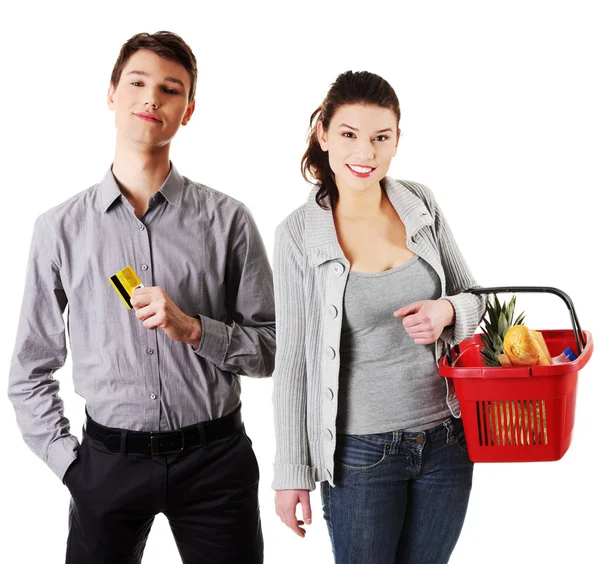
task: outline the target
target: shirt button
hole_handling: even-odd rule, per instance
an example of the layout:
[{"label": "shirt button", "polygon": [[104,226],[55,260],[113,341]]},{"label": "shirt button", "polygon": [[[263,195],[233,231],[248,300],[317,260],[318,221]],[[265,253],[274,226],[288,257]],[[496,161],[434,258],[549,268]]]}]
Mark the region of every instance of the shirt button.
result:
[{"label": "shirt button", "polygon": [[143,272],[144,271],[148,270],[149,267],[147,266],[149,265],[143,264],[141,268],[142,268]]},{"label": "shirt button", "polygon": [[328,429],[324,429],[323,432],[323,437],[327,440],[332,440],[333,438],[333,433]]},{"label": "shirt button", "polygon": [[336,350],[331,347],[327,347],[326,352],[327,357],[332,360],[335,359],[336,355]]},{"label": "shirt button", "polygon": [[145,226],[141,224],[138,227],[140,231],[144,230],[145,228]]},{"label": "shirt button", "polygon": [[150,355],[154,354],[154,350],[151,348],[147,348],[146,351],[148,355]]},{"label": "shirt button", "polygon": [[150,393],[150,398],[153,400],[155,400],[157,396],[155,395],[157,394],[152,393],[151,395]]},{"label": "shirt button", "polygon": [[338,312],[337,308],[333,305],[329,305],[327,310],[328,314],[332,319],[337,317],[338,313]]},{"label": "shirt button", "polygon": [[325,388],[324,392],[327,399],[332,400],[333,400],[334,394],[333,390],[330,388]]},{"label": "shirt button", "polygon": [[343,274],[344,270],[344,266],[343,265],[339,263],[335,263],[332,267],[332,271],[335,276],[339,276]]}]

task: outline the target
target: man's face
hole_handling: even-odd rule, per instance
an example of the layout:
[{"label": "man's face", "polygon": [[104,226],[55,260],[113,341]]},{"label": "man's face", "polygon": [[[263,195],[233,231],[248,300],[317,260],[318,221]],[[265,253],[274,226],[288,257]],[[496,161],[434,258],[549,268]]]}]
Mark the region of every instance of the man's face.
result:
[{"label": "man's face", "polygon": [[164,59],[145,48],[133,54],[126,63],[117,87],[110,86],[108,94],[108,107],[115,112],[115,124],[119,135],[133,144],[144,146],[149,149],[163,146],[169,143],[181,125],[186,125],[194,110],[194,101],[188,104],[188,97],[190,89],[190,77],[186,69],[178,63]]}]

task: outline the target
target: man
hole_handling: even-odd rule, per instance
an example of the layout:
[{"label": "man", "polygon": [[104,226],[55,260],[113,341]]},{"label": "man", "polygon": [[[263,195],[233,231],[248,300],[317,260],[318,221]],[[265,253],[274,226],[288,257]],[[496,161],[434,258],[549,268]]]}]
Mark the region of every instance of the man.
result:
[{"label": "man", "polygon": [[[66,563],[139,563],[154,516],[161,512],[168,517],[183,563],[262,563],[263,547],[257,495],[259,469],[241,420],[239,375],[269,377],[274,364],[275,333],[272,274],[262,241],[248,209],[234,199],[181,176],[169,160],[170,143],[180,125],[186,125],[193,115],[197,66],[191,48],[177,35],[167,32],[137,34],[123,45],[111,77],[107,106],[114,111],[117,134],[114,163],[101,182],[40,216],[35,224],[19,328],[10,373],[9,393],[25,441],[64,482],[72,493]],[[66,353],[64,311],[67,306],[75,391],[85,399],[88,413],[82,444],[71,434],[53,373],[64,364]],[[125,286],[137,274],[142,284],[135,289]],[[119,272],[130,265],[129,279]]]}]

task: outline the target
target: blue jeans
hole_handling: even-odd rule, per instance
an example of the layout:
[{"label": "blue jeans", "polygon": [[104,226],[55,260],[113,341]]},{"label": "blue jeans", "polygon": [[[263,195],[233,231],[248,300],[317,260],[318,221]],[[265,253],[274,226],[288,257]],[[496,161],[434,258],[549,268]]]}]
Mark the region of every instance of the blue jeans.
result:
[{"label": "blue jeans", "polygon": [[469,459],[461,420],[449,418],[441,424],[421,432],[396,431],[370,435],[338,435],[335,456],[335,488],[327,482],[320,484],[324,516],[328,526],[336,564],[442,564],[447,563],[459,537],[466,513],[472,482],[473,464]]}]

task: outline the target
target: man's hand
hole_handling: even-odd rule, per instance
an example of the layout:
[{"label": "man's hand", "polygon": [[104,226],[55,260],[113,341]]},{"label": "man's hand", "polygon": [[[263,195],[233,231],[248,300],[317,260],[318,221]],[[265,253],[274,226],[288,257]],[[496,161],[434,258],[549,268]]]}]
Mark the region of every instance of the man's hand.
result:
[{"label": "man's hand", "polygon": [[[310,492],[307,490],[277,490],[275,496],[276,513],[284,524],[285,524],[303,539],[307,531],[299,525],[310,525],[312,521],[312,515],[310,501]],[[299,502],[302,507],[303,521],[296,518],[296,507]]]},{"label": "man's hand", "polygon": [[155,286],[135,289],[132,293],[131,301],[136,317],[142,321],[144,327],[150,330],[161,328],[171,339],[189,344],[197,348],[200,342],[201,330],[201,323],[199,319],[185,315],[160,287]]},{"label": "man's hand", "polygon": [[404,317],[403,324],[410,337],[414,340],[415,344],[424,345],[435,343],[440,336],[444,328],[454,322],[454,308],[451,302],[445,299],[439,299],[437,300],[427,300],[414,302],[397,310],[392,314],[396,317]]}]

